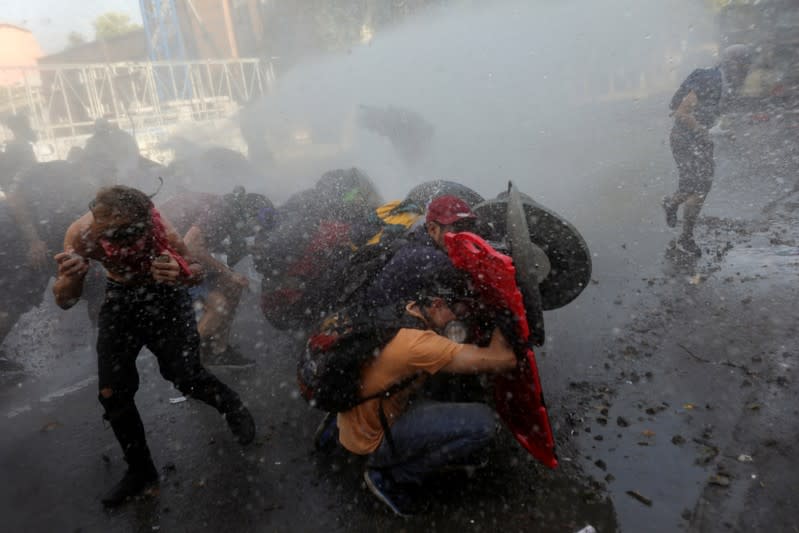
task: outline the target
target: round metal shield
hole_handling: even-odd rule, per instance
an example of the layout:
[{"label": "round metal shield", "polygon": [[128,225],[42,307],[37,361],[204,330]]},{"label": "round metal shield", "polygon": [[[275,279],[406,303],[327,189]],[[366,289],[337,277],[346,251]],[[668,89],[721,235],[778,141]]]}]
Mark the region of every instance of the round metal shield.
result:
[{"label": "round metal shield", "polygon": [[[535,270],[541,297],[541,304],[544,310],[553,310],[564,306],[576,298],[584,289],[590,280],[592,266],[590,252],[586,243],[578,231],[567,221],[552,211],[537,203],[527,195],[521,194],[522,203],[529,232],[530,249],[526,250],[527,254],[537,257]],[[508,205],[508,194],[504,192],[494,199],[485,201],[474,208],[480,224],[479,232],[488,239],[509,242],[507,221]],[[541,253],[546,256],[546,260],[540,257]]]}]

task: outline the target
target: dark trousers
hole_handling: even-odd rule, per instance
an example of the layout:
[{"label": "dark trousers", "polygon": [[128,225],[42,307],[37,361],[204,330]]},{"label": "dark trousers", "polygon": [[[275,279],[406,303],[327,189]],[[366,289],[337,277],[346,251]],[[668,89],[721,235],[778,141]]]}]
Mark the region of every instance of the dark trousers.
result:
[{"label": "dark trousers", "polygon": [[199,337],[191,301],[186,288],[157,284],[135,287],[108,281],[105,300],[100,310],[98,338],[97,342],[100,401],[105,409],[105,417],[110,423],[131,468],[145,467],[151,464],[150,454],[146,443],[144,427],[133,399],[140,383],[135,361],[141,349],[145,346],[156,356],[162,376],[173,383],[183,394],[200,400],[214,407],[222,414],[238,409],[241,405],[240,397],[203,367],[199,358]]},{"label": "dark trousers", "polygon": [[399,418],[391,427],[390,433],[394,446],[385,437],[379,448],[370,455],[367,466],[387,473],[399,484],[421,484],[428,475],[449,466],[458,466],[471,461],[476,454],[488,447],[497,434],[497,422],[493,411],[487,405],[479,403],[447,403],[426,401],[417,404]]}]

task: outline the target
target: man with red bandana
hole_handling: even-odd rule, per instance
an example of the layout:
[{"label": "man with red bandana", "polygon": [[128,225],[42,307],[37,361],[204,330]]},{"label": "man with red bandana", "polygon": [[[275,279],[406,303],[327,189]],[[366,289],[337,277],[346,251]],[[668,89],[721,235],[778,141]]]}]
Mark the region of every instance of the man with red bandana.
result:
[{"label": "man with red bandana", "polygon": [[199,336],[187,287],[202,281],[202,269],[189,255],[186,246],[169,222],[161,217],[148,196],[138,190],[122,186],[99,189],[90,206],[90,211],[73,223],[66,232],[63,251],[55,256],[58,266],[57,278],[53,288],[56,304],[65,309],[72,307],[80,298],[89,260],[95,260],[105,267],[108,276],[105,301],[100,312],[97,344],[99,383],[99,401],[123,451],[128,468],[124,478],[102,499],[105,506],[116,506],[141,493],[159,480],[147,445],[143,425],[134,401],[139,381],[136,363],[137,354],[145,346],[156,356],[161,374],[187,396],[199,399],[217,409],[224,417],[241,444],[246,445],[254,439],[255,429],[253,419],[237,394],[202,366],[199,355]]}]

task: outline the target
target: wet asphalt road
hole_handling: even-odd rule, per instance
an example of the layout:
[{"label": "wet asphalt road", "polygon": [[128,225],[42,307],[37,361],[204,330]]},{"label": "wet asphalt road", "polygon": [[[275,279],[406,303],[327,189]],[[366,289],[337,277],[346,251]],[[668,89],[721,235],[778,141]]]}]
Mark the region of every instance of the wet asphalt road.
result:
[{"label": "wet asphalt road", "polygon": [[82,308],[61,314],[50,301],[24,318],[3,346],[25,370],[4,373],[0,382],[0,467],[6,482],[0,485],[0,515],[7,531],[421,531],[576,531],[589,522],[600,531],[757,530],[791,531],[799,479],[791,460],[799,427],[795,410],[799,391],[795,376],[797,310],[793,298],[798,257],[790,196],[779,213],[766,220],[759,210],[792,183],[795,167],[776,167],[741,154],[732,141],[719,142],[718,178],[698,234],[707,252],[698,262],[687,261],[667,251],[674,234],[664,226],[658,200],[672,187],[668,151],[636,157],[614,179],[598,181],[592,195],[615,212],[564,213],[583,231],[595,256],[594,283],[570,306],[547,315],[548,339],[539,356],[543,382],[557,434],[562,468],[552,473],[534,464],[506,434],[494,451],[489,467],[471,476],[440,477],[430,487],[432,511],[409,522],[393,518],[363,487],[359,461],[342,453],[326,457],[313,453],[310,438],[320,417],[297,396],[292,375],[298,340],[263,323],[251,293],[243,304],[235,327],[239,345],[259,362],[254,371],[218,370],[217,374],[239,391],[251,407],[259,427],[257,443],[241,450],[216,412],[196,402],[170,403],[179,393],[159,377],[153,357],[142,353],[139,363],[143,383],[136,398],[162,478],[159,494],[112,512],[103,511],[97,498],[123,474],[124,464],[112,433],[104,427],[97,399],[91,334]]},{"label": "wet asphalt road", "polygon": [[[154,531],[240,530],[305,531],[398,530],[409,527],[449,531],[484,528],[488,523],[507,528],[540,522],[576,525],[581,522],[614,524],[612,507],[599,497],[573,510],[558,503],[592,491],[579,479],[542,472],[507,438],[493,454],[493,468],[477,473],[470,484],[458,476],[435,480],[430,492],[438,503],[430,514],[405,524],[390,517],[361,484],[359,461],[343,453],[320,457],[312,452],[311,437],[320,416],[297,397],[292,377],[292,339],[262,323],[239,321],[240,344],[259,350],[258,371],[221,370],[216,373],[243,394],[260,426],[255,444],[243,449],[234,443],[222,419],[212,409],[194,402],[170,403],[181,395],[158,376],[153,356],[143,354],[138,361],[143,383],[137,397],[153,452],[163,476],[158,497],[135,502],[118,511],[103,512],[97,498],[124,472],[124,463],[112,434],[102,423],[91,362],[92,352],[86,347],[62,355],[56,360],[64,382],[6,377],[2,398],[3,436],[0,445],[0,467],[9,482],[0,489],[4,520],[11,531],[41,531],[56,528],[74,531]],[[74,323],[61,325],[67,331],[83,326],[79,312]],[[550,479],[543,487],[541,474]]]}]

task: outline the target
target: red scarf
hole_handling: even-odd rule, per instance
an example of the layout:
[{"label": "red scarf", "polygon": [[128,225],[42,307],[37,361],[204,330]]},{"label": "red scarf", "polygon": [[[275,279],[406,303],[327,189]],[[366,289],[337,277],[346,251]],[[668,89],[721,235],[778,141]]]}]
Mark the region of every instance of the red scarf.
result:
[{"label": "red scarf", "polygon": [[166,230],[160,214],[154,206],[151,210],[151,220],[152,226],[150,234],[144,236],[130,245],[118,245],[102,237],[99,241],[108,260],[123,267],[132,274],[149,274],[155,257],[166,254],[175,258],[184,276],[189,277],[193,274],[186,260],[173,248],[168,239]]}]

